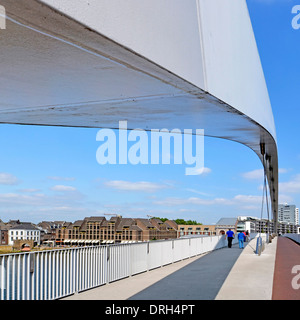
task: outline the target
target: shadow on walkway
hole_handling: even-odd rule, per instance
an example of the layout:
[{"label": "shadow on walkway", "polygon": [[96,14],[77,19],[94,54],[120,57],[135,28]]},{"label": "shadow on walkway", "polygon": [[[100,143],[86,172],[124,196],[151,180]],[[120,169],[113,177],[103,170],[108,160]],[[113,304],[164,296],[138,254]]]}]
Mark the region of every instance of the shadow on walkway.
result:
[{"label": "shadow on walkway", "polygon": [[200,257],[195,261],[175,272],[149,287],[132,296],[127,300],[213,300],[217,295],[229,273],[242,251],[236,244],[231,248],[225,248],[217,250]]}]

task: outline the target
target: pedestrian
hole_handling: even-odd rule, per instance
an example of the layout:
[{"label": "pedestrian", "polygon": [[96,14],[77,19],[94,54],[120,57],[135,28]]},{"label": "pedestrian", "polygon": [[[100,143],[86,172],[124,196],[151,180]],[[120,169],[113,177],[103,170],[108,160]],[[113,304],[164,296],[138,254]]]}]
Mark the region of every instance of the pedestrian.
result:
[{"label": "pedestrian", "polygon": [[246,232],[246,242],[250,241],[250,235],[248,229]]},{"label": "pedestrian", "polygon": [[244,248],[245,234],[243,232],[239,232],[238,234],[239,248],[242,249]]},{"label": "pedestrian", "polygon": [[228,248],[231,248],[232,244],[232,240],[233,240],[235,236],[233,231],[229,228],[229,229],[226,233],[225,240],[227,237],[228,243]]}]

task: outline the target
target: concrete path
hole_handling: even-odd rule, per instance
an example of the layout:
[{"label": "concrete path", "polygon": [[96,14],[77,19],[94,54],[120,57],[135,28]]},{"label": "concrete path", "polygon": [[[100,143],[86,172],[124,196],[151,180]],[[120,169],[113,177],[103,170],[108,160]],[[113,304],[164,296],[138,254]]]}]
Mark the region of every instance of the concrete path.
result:
[{"label": "concrete path", "polygon": [[189,264],[185,267],[171,274],[149,287],[130,297],[129,300],[214,300],[217,294],[231,270],[234,264],[242,252],[235,244],[232,248],[225,248],[211,252]]},{"label": "concrete path", "polygon": [[277,244],[277,238],[273,238],[273,242],[265,245],[265,249],[260,256],[254,254],[256,246],[256,239],[251,240],[245,248],[233,267],[215,299],[218,300],[271,300],[272,298],[273,277],[274,273],[275,260]]}]

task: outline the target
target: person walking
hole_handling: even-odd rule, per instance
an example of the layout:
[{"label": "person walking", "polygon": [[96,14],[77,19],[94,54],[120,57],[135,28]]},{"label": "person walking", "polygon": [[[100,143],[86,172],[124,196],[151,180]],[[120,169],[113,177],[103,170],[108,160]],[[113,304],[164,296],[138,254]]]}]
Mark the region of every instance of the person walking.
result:
[{"label": "person walking", "polygon": [[243,232],[239,232],[238,234],[239,248],[241,249],[245,248],[244,247],[245,234]]},{"label": "person walking", "polygon": [[246,237],[245,241],[247,242],[250,241],[250,235],[248,229],[246,232]]},{"label": "person walking", "polygon": [[235,236],[233,231],[229,228],[229,229],[226,233],[225,240],[227,237],[228,243],[228,248],[231,248],[232,246],[232,240],[233,240]]}]

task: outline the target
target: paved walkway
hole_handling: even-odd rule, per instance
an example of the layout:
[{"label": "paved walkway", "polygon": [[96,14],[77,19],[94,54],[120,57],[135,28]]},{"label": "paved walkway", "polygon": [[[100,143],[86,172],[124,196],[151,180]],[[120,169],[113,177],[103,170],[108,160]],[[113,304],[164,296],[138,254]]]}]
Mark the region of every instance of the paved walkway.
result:
[{"label": "paved walkway", "polygon": [[236,262],[225,281],[216,298],[218,300],[271,300],[272,296],[273,279],[277,244],[277,237],[270,243],[265,245],[265,249],[260,256],[259,256],[254,253],[256,246],[256,239],[253,239],[243,251],[242,255],[240,257]]},{"label": "paved walkway", "polygon": [[245,249],[240,249],[235,244],[231,249],[227,248],[221,249],[205,254],[131,277],[122,280],[77,294],[65,298],[65,300],[215,300],[224,300],[229,299],[236,300],[240,299],[271,300],[272,296],[273,280],[277,242],[277,237],[271,243],[267,245],[265,250],[260,257],[254,254],[256,240],[254,239],[246,245]]},{"label": "paved walkway", "polygon": [[243,251],[235,245],[231,249],[227,248],[214,251],[199,258],[185,267],[169,275],[160,281],[130,297],[129,300],[210,300],[214,300],[235,263]]}]

